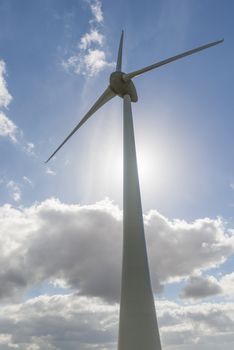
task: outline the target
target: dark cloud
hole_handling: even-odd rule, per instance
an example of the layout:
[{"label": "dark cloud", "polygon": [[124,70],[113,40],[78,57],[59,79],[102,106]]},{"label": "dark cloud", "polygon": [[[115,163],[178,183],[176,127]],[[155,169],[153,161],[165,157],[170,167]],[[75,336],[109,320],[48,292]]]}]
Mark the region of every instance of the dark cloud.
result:
[{"label": "dark cloud", "polygon": [[192,298],[194,299],[207,297],[222,293],[223,291],[219,283],[214,277],[210,276],[202,277],[204,276],[192,276],[187,284],[184,288],[181,294],[181,298]]},{"label": "dark cloud", "polygon": [[118,299],[120,290],[120,279],[121,241],[122,241],[121,232],[122,223],[114,214],[114,206],[106,202],[86,207],[72,206],[65,206],[62,208],[60,203],[58,203],[57,209],[50,205],[45,209],[42,204],[42,209],[38,213],[38,218],[41,224],[34,239],[29,242],[27,256],[27,265],[35,267],[35,275],[37,280],[51,279],[57,277],[64,279],[69,286],[77,290],[83,295],[100,296],[112,301]]}]

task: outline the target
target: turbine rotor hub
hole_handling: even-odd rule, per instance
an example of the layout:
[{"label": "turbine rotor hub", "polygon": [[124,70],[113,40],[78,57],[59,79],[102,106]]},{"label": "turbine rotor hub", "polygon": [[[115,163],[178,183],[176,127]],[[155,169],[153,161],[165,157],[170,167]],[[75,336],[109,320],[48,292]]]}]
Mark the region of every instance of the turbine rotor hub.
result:
[{"label": "turbine rotor hub", "polygon": [[138,98],[137,94],[136,89],[131,79],[129,79],[125,81],[123,77],[124,75],[124,73],[119,71],[114,71],[116,72],[111,73],[110,78],[110,87],[112,90],[114,92],[119,96],[123,98],[125,94],[126,95],[129,95],[131,99],[132,102],[137,102]]}]

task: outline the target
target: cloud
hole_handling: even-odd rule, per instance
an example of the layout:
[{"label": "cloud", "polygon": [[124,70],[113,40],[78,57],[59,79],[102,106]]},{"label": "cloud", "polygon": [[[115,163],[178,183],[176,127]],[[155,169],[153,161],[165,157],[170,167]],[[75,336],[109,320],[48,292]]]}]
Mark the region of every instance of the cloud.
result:
[{"label": "cloud", "polygon": [[74,73],[88,76],[92,76],[96,75],[101,71],[106,68],[115,66],[113,62],[108,62],[106,53],[104,47],[105,40],[105,36],[100,32],[100,26],[97,25],[104,21],[103,14],[101,8],[101,1],[96,0],[94,1],[88,1],[93,18],[90,22],[90,26],[89,31],[82,36],[78,45],[79,50],[72,55],[66,59],[62,61],[62,65],[66,71],[73,71]]},{"label": "cloud", "polygon": [[220,285],[224,291],[225,295],[228,297],[233,298],[234,292],[234,272],[227,274],[221,277],[220,281]]},{"label": "cloud", "polygon": [[7,88],[7,84],[5,79],[6,73],[6,65],[4,61],[2,60],[0,60],[0,108],[3,108],[1,107],[7,108],[10,103],[12,99],[12,97]]},{"label": "cloud", "polygon": [[60,295],[48,296],[44,295],[33,299],[21,304],[9,305],[1,307],[0,313],[1,335],[5,335],[0,340],[0,348],[5,349],[1,346],[9,346],[9,349],[15,347],[21,350],[53,350],[58,349],[65,350],[72,350],[77,349],[81,350],[94,349],[115,349],[111,346],[116,342],[117,334],[118,310],[116,306],[111,306],[104,303],[97,299],[91,299],[70,294],[65,296]]},{"label": "cloud", "polygon": [[12,120],[11,120],[2,112],[0,112],[0,136],[7,137],[14,143],[18,142],[17,141],[17,133],[18,129],[16,125],[14,124]]},{"label": "cloud", "polygon": [[223,297],[224,295],[226,299],[233,299],[234,293],[234,272],[233,272],[229,274],[221,275],[221,276],[218,280],[219,285],[223,292]]},{"label": "cloud", "polygon": [[23,176],[23,179],[27,184],[32,185],[33,184],[31,180],[26,176]]},{"label": "cloud", "polygon": [[96,43],[101,46],[103,45],[104,40],[104,36],[100,33],[99,33],[97,29],[91,29],[90,33],[87,33],[81,37],[79,47],[84,50],[91,46],[92,43]]},{"label": "cloud", "polygon": [[[23,132],[9,117],[7,117],[5,113],[0,110],[0,136],[5,137],[9,139],[14,143],[19,144],[23,151],[31,155],[33,155],[34,144],[30,142],[25,141],[24,137]],[[2,60],[0,60],[0,108],[8,108],[9,105],[12,99],[12,97],[9,92],[7,88],[7,84],[5,79],[6,71],[6,63]]]},{"label": "cloud", "polygon": [[88,1],[90,5],[91,11],[94,17],[94,20],[98,23],[99,23],[103,22],[104,18],[103,19],[102,5],[100,0],[90,0]]},{"label": "cloud", "polygon": [[[122,211],[108,199],[91,205],[65,204],[53,198],[27,207],[14,208],[9,205],[0,206],[0,296],[2,303],[0,314],[0,349],[10,349],[15,346],[20,350],[39,349],[44,350],[49,349],[74,350],[101,349],[112,350],[116,349],[118,326],[118,307],[116,303],[119,299],[120,291],[120,270],[122,239]],[[145,218],[147,243],[150,253],[150,265],[155,290],[163,281],[188,277],[195,270],[202,270],[222,263],[233,251],[233,240],[232,231],[227,231],[221,220],[200,219],[190,223],[178,220],[170,221],[155,211],[151,211]],[[188,304],[178,303],[160,299],[156,303],[163,349],[186,349],[217,349],[229,350],[234,344],[234,302]],[[41,284],[49,282],[61,290],[55,295],[41,295],[22,302],[20,297],[30,295],[30,290],[34,287],[34,293]],[[221,277],[217,283],[233,292],[234,273]],[[209,286],[216,284],[216,279],[202,277]],[[191,287],[194,279],[188,280]]]},{"label": "cloud", "polygon": [[[80,295],[99,297],[111,302],[119,301],[120,291],[120,285],[122,237],[122,213],[118,207],[108,200],[85,206],[66,204],[54,199],[49,199],[43,202],[35,204],[27,208],[16,209],[9,206],[0,206],[0,225],[1,229],[0,254],[0,265],[4,269],[4,274],[0,276],[0,295],[3,299],[19,296],[27,290],[47,281],[54,281],[59,279],[66,286],[74,290]],[[163,283],[173,280],[180,280],[189,276],[195,272],[205,270],[218,265],[225,261],[233,252],[234,248],[232,234],[226,231],[221,220],[201,219],[189,224],[183,221],[170,221],[156,212],[152,211],[145,217],[147,244],[149,253],[151,274],[154,291],[161,291]]]},{"label": "cloud", "polygon": [[[0,344],[1,349],[11,349],[16,346],[19,350],[39,349],[44,350],[72,350],[76,349],[83,350],[92,349],[113,350],[117,348],[118,316],[119,311],[117,305],[110,305],[97,298],[82,297],[75,294],[66,295],[40,296],[21,303],[1,305],[0,318],[1,331]],[[156,301],[156,306],[163,349],[168,350],[172,347],[176,350],[183,349],[199,349],[203,350],[210,349],[219,349],[228,350],[232,348],[234,343],[234,303],[204,303],[196,305],[183,305],[165,300]]]},{"label": "cloud", "polygon": [[31,142],[26,142],[24,146],[24,150],[30,155],[34,155],[34,151],[35,145]]},{"label": "cloud", "polygon": [[14,143],[20,145],[21,149],[26,153],[29,155],[34,155],[34,144],[30,142],[25,141],[24,135],[21,129],[9,118],[4,113],[0,111],[0,136],[5,137],[9,139]]},{"label": "cloud", "polygon": [[102,70],[107,67],[113,67],[113,63],[109,63],[106,59],[106,55],[104,51],[99,49],[88,49],[85,54],[80,54],[69,57],[68,61],[63,61],[62,66],[67,70],[68,70],[72,69],[76,74],[80,74],[89,76],[93,76],[97,74]]},{"label": "cloud", "polygon": [[[21,181],[19,180],[16,182],[13,180],[5,176],[2,176],[4,177],[0,179],[0,185],[3,185],[4,189],[6,189],[6,192],[11,199],[13,199],[13,201],[17,203],[21,201],[22,195],[22,188],[26,187],[25,186],[25,184],[32,186],[33,186],[33,182],[32,181],[29,177],[25,176],[22,176]],[[1,231],[0,233],[1,235]]]},{"label": "cloud", "polygon": [[[13,142],[16,143],[17,141],[17,137],[18,129],[14,122],[10,119],[0,110],[0,136],[7,137]],[[0,108],[7,108],[9,105],[12,99],[12,97],[7,88],[7,84],[5,79],[6,71],[6,65],[4,61],[0,59]]]},{"label": "cloud", "polygon": [[21,191],[18,185],[12,180],[7,183],[7,187],[9,190],[10,195],[16,203],[17,202],[21,200]]},{"label": "cloud", "polygon": [[191,305],[183,305],[172,302],[164,301],[155,303],[157,308],[163,348],[169,348],[173,345],[173,349],[189,349],[194,350],[198,348],[202,350],[211,349],[223,349],[227,350],[233,347],[234,343],[234,303],[203,303]]},{"label": "cloud", "polygon": [[[203,219],[198,219],[193,222],[189,223],[183,220],[169,220],[155,211],[151,211],[145,218],[146,228],[149,250],[149,255],[151,260],[153,273],[161,281],[165,282],[179,280],[203,270],[218,266],[224,262],[233,252],[234,246],[234,236],[232,231],[226,230],[224,224],[220,218],[214,219],[205,218]],[[154,273],[154,266],[158,268]]]},{"label": "cloud", "polygon": [[49,175],[55,176],[56,174],[57,173],[50,168],[48,167],[47,166],[46,173]]},{"label": "cloud", "polygon": [[84,59],[83,61],[87,71],[88,69],[90,76],[95,75],[106,67],[112,67],[113,65],[112,63],[108,63],[106,59],[106,55],[104,51],[97,49],[92,49],[94,50],[89,49],[87,53],[84,57]]},{"label": "cloud", "polygon": [[212,276],[194,276],[190,277],[189,281],[183,290],[181,294],[181,298],[192,298],[194,299],[207,297],[219,294],[221,294],[223,291],[217,279]]}]

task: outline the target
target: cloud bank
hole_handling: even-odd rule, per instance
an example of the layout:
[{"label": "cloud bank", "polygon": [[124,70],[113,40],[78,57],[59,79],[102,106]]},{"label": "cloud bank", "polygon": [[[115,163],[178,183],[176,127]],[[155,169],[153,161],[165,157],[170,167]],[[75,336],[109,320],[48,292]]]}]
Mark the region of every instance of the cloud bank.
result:
[{"label": "cloud bank", "polygon": [[[52,198],[28,207],[14,208],[7,204],[0,207],[0,342],[1,350],[16,348],[21,350],[42,349],[80,350],[89,349],[116,349],[118,322],[118,304],[120,293],[120,271],[122,236],[122,211],[108,199],[91,205],[66,204]],[[226,229],[221,219],[200,219],[190,223],[179,220],[171,221],[155,211],[151,211],[145,218],[147,243],[154,291],[160,291],[165,281],[188,279],[188,283],[183,292],[183,298],[200,297],[214,294],[218,291],[230,296],[234,278],[234,274],[222,276],[219,281],[210,277],[193,276],[194,272],[198,273],[223,263],[234,251],[233,232]],[[217,344],[221,343],[224,350],[232,347],[234,340],[234,304],[231,300],[220,303],[180,304],[164,300],[158,301],[156,306],[158,315],[163,348],[185,349],[218,349]],[[45,289],[40,289],[43,284]]]},{"label": "cloud bank", "polygon": [[[57,349],[64,350],[84,350],[91,349],[112,350],[116,349],[118,326],[118,306],[107,304],[96,298],[81,297],[74,294],[67,295],[55,295],[51,296],[45,295],[34,298],[23,303],[2,306],[0,310],[0,324],[1,328],[0,339],[0,346],[3,350],[15,348],[22,350],[53,350]],[[198,305],[180,305],[174,302],[164,300],[156,302],[162,345],[163,349],[199,349],[203,350],[210,349],[220,349],[227,350],[233,348],[234,342],[234,303],[217,304],[205,303]]]},{"label": "cloud bank", "polygon": [[[5,204],[0,209],[0,224],[1,230],[0,243],[0,261],[1,265],[0,284],[0,298],[5,299],[21,295],[25,290],[45,282],[59,280],[66,286],[74,290],[80,295],[98,297],[109,302],[118,302],[120,293],[120,270],[122,239],[122,214],[119,208],[108,200],[85,206],[64,204],[55,199],[49,199],[43,202],[35,204],[28,208],[17,209]],[[226,230],[221,219],[199,219],[190,224],[180,220],[170,221],[155,211],[151,211],[145,218],[146,234],[153,286],[155,292],[161,291],[164,283],[174,280],[182,280],[195,273],[200,272],[222,264],[234,251],[234,234]],[[195,289],[194,284],[198,285],[205,281],[193,279],[187,287],[183,297],[190,297],[191,289]],[[206,290],[211,286],[208,282]]]}]

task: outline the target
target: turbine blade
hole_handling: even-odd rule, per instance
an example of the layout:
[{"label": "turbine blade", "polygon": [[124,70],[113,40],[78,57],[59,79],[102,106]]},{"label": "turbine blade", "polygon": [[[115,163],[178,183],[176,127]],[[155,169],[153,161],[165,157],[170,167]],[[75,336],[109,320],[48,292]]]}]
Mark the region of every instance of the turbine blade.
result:
[{"label": "turbine blade", "polygon": [[119,45],[118,54],[117,62],[116,67],[116,71],[121,71],[122,67],[122,56],[123,42],[124,32],[122,29],[122,32]]},{"label": "turbine blade", "polygon": [[182,53],[177,55],[161,61],[151,65],[143,68],[139,70],[126,74],[123,75],[123,79],[126,81],[134,77],[151,70],[159,67],[165,65],[174,61],[193,54],[195,53],[211,47],[221,43],[225,40],[223,39],[218,41],[212,42],[207,44],[193,49]]},{"label": "turbine blade", "polygon": [[99,98],[85,115],[76,126],[65,139],[59,146],[52,154],[45,163],[47,163],[59,150],[68,140],[89,118],[100,108],[107,102],[115,96],[117,95],[108,87],[104,92]]}]

